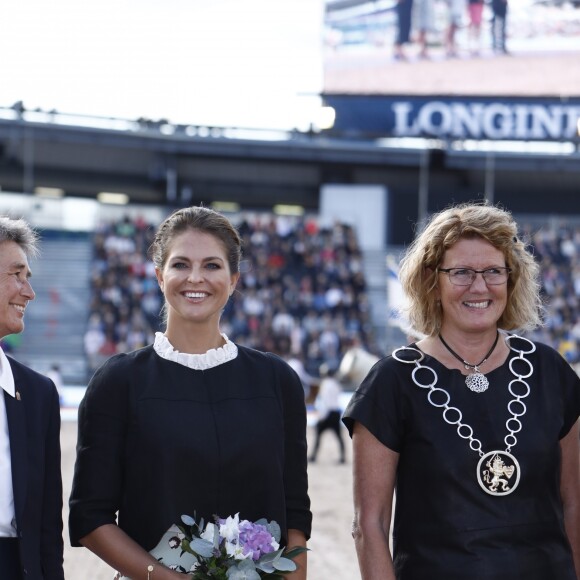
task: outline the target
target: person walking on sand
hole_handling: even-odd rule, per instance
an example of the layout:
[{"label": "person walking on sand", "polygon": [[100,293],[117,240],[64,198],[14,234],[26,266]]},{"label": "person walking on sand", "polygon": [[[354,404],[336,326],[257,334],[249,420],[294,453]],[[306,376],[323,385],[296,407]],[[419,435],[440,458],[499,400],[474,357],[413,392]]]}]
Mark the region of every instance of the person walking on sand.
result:
[{"label": "person walking on sand", "polygon": [[315,402],[315,408],[318,413],[318,419],[316,425],[316,437],[313,450],[309,458],[310,462],[315,462],[317,458],[322,433],[328,430],[334,432],[338,442],[340,452],[339,463],[345,463],[346,459],[345,454],[345,446],[342,434],[340,397],[342,393],[342,388],[340,383],[335,377],[336,371],[332,369],[324,362],[320,368],[321,381],[318,393]]}]

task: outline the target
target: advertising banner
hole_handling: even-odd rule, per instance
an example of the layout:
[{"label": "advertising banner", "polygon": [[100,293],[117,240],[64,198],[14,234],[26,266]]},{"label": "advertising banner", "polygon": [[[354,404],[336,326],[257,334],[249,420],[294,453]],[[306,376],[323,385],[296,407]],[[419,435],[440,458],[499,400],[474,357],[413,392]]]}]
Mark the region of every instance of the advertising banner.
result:
[{"label": "advertising banner", "polygon": [[[336,118],[333,130],[337,135],[359,137],[432,137],[446,139],[507,140],[574,140],[578,137],[580,106],[580,0],[500,0],[492,2],[478,0],[325,0],[324,77],[323,95],[325,104],[335,109]],[[496,11],[497,4],[504,4],[501,12]]]},{"label": "advertising banner", "polygon": [[580,97],[566,99],[522,97],[485,97],[373,95],[329,95],[324,96],[325,104],[335,110],[336,117],[332,131],[345,137],[362,138],[401,137],[423,137],[450,140],[466,139],[483,140],[567,141],[576,139],[578,135],[580,115]]}]

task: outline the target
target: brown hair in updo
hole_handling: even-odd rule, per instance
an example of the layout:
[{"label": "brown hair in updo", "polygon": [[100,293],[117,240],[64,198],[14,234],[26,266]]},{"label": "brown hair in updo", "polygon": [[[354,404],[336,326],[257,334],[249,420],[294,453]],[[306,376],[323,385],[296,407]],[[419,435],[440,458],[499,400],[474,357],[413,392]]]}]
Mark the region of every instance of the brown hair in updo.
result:
[{"label": "brown hair in updo", "polygon": [[157,231],[150,249],[150,255],[157,269],[162,270],[166,262],[170,247],[175,238],[189,229],[195,230],[212,235],[222,243],[226,254],[231,274],[239,273],[239,266],[241,258],[241,239],[236,229],[225,216],[209,208],[193,206],[177,210],[170,215],[162,222]]}]

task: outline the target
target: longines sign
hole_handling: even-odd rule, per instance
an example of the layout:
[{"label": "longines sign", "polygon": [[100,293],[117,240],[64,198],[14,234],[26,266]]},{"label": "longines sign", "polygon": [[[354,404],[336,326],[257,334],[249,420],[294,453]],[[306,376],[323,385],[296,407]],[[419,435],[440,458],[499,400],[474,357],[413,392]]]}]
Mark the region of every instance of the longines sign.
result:
[{"label": "longines sign", "polygon": [[447,139],[503,140],[569,140],[578,138],[580,118],[580,97],[565,99],[533,98],[451,97],[361,96],[351,95],[324,95],[325,104],[334,108],[336,113],[335,124],[331,132],[356,137],[431,137]]}]

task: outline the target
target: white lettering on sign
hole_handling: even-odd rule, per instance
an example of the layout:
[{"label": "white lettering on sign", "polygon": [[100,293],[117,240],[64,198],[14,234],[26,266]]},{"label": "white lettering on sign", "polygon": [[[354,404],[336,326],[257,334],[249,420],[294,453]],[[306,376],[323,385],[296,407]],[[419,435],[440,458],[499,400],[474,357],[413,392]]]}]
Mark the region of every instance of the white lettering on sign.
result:
[{"label": "white lettering on sign", "polygon": [[482,103],[471,103],[447,102],[435,100],[426,103],[417,109],[411,101],[400,101],[393,103],[392,108],[395,118],[393,133],[398,136],[411,136],[428,135],[444,138],[501,139],[531,140],[544,139],[570,139],[577,137],[578,125],[580,118],[580,105],[513,104],[500,102]]}]

